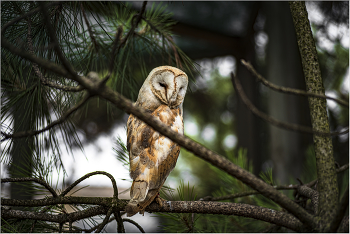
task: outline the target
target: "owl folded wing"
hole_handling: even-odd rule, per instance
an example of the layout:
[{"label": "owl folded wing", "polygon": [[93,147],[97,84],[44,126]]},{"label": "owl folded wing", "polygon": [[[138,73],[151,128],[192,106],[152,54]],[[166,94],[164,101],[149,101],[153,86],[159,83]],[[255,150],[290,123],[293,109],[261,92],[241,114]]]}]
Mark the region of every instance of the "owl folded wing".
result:
[{"label": "owl folded wing", "polygon": [[[180,147],[165,136],[161,135],[146,124],[131,114],[128,120],[128,127],[127,148],[129,152],[130,166],[130,175],[133,180],[130,194],[132,198],[126,208],[129,217],[131,216],[139,211],[143,211],[147,205],[148,205],[154,200],[169,174],[175,166],[180,151]],[[165,105],[161,105],[151,114],[154,116],[177,132],[183,133],[183,125],[181,113],[179,109],[171,109]]]}]

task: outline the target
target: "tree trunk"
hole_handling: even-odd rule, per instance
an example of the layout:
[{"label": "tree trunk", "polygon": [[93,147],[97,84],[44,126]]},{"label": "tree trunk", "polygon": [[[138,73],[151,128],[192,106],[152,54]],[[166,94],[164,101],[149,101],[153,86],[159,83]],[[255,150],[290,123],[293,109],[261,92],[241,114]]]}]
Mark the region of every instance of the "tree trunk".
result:
[{"label": "tree trunk", "polygon": [[[12,147],[11,152],[12,160],[9,166],[9,174],[11,178],[28,177],[32,177],[33,167],[34,136],[30,137],[24,138],[16,138],[12,140]],[[35,104],[29,100],[28,96],[24,95],[19,99],[13,107],[13,125],[14,133],[19,132],[33,130],[35,122],[36,117],[34,116],[33,109]],[[34,193],[31,181],[25,183],[11,183],[10,188],[10,195],[12,199],[32,199]],[[30,87],[33,83],[32,79],[28,73],[29,73],[26,68],[23,72],[23,76],[27,76],[29,77],[21,78],[26,82],[25,86]]]},{"label": "tree trunk", "polygon": [[[238,145],[237,149],[241,147],[247,149],[247,156],[253,165],[254,174],[257,175],[261,172],[261,166],[264,160],[262,156],[262,151],[261,136],[258,134],[260,125],[258,119],[244,104],[236,94],[235,100],[237,100],[237,107],[235,115],[237,116],[236,123],[236,129],[238,141]],[[256,3],[252,9],[252,14],[246,34],[241,40],[240,44],[242,53],[236,58],[237,68],[237,76],[240,80],[249,99],[258,106],[259,98],[259,84],[255,81],[255,77],[241,64],[240,60],[243,59],[251,62],[254,67],[256,57],[254,35],[254,26],[260,7],[260,3]]]},{"label": "tree trunk", "polygon": [[[266,31],[269,37],[266,56],[267,64],[267,73],[266,78],[276,85],[305,90],[305,85],[295,32],[293,28],[293,22],[287,2],[265,2],[266,27]],[[302,171],[302,166],[305,161],[305,153],[308,145],[312,143],[312,137],[307,134],[303,134],[279,128],[273,125],[269,125],[270,132],[269,137],[270,153],[273,163],[273,170],[274,176],[279,183],[284,184],[291,183],[291,179],[299,178]],[[268,98],[268,107],[270,115],[282,121],[292,123],[297,123],[303,125],[311,125],[310,118],[304,117],[309,111],[306,98],[273,91],[270,91]]]},{"label": "tree trunk", "polygon": [[[318,182],[317,187],[319,194],[319,215],[321,218],[318,226],[319,231],[328,231],[331,222],[337,209],[338,201],[338,196],[337,177],[335,168],[335,164],[333,156],[333,151],[332,142],[330,137],[326,137],[314,135],[313,137],[316,159],[317,172]],[[290,6],[297,37],[298,45],[302,60],[302,64],[306,83],[307,90],[308,92],[324,94],[325,93],[320,70],[315,43],[312,34],[305,3],[306,2],[290,2]],[[308,97],[309,102],[310,112],[313,129],[319,131],[330,132],[325,99],[314,98]]]}]

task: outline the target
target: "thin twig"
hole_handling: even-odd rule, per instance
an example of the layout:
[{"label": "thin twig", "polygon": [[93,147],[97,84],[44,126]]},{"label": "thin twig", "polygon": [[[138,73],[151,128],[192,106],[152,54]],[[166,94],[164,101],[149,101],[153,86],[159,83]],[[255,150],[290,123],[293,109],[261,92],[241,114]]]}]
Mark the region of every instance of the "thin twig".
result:
[{"label": "thin twig", "polygon": [[242,59],[241,62],[254,76],[266,86],[272,89],[280,92],[292,94],[297,95],[308,96],[326,99],[332,100],[345,107],[349,108],[349,103],[343,100],[338,99],[328,96],[322,94],[310,93],[303,90],[295,89],[276,85],[270,82],[257,72],[251,64]]},{"label": "thin twig", "polygon": [[[127,41],[131,35],[133,35],[136,28],[140,22],[142,18],[142,16],[145,11],[147,3],[147,1],[144,1],[141,9],[139,13],[133,16],[132,21],[131,19],[132,26],[128,33],[127,34],[120,43],[118,47],[117,46],[118,43],[121,35],[122,35],[122,27],[119,27],[114,40],[111,54],[111,58],[109,66],[108,74],[107,75],[102,81],[100,84],[101,85],[105,84],[110,77],[113,70],[115,56],[118,54],[121,48]],[[135,18],[136,16],[136,20],[135,23],[133,23]]]},{"label": "thin twig", "polygon": [[91,40],[94,45],[97,52],[98,52],[99,47],[95,37],[93,34],[90,24],[86,16],[85,11],[83,7],[83,4],[82,3],[80,4],[83,15],[83,17],[87,26],[88,30]]},{"label": "thin twig", "polygon": [[96,231],[96,233],[100,233],[101,231],[105,226],[108,222],[109,218],[112,213],[112,206],[108,211],[103,221],[99,226]]},{"label": "thin twig", "polygon": [[87,93],[83,99],[82,99],[80,103],[71,108],[66,112],[58,119],[54,121],[50,124],[48,125],[44,128],[39,130],[25,131],[9,134],[2,132],[0,133],[3,134],[5,137],[0,141],[2,142],[8,139],[13,138],[20,138],[32,136],[36,135],[51,129],[52,128],[66,121],[71,114],[72,114],[86,103],[91,96],[88,94]]},{"label": "thin twig", "polygon": [[22,178],[7,178],[1,179],[1,183],[18,182],[28,182],[32,181],[42,185],[43,186],[51,193],[53,197],[58,197],[57,193],[55,191],[49,184],[42,180],[37,178],[31,178],[26,177]]},{"label": "thin twig", "polygon": [[125,233],[125,229],[122,218],[121,219],[121,214],[119,210],[116,210],[114,213],[114,215],[116,219],[117,225],[117,229],[118,233]]},{"label": "thin twig", "polygon": [[79,179],[77,180],[67,188],[59,195],[62,197],[63,197],[72,189],[81,182],[86,179],[94,175],[98,175],[101,174],[106,176],[109,177],[112,183],[114,192],[113,198],[118,199],[118,191],[116,182],[113,176],[110,174],[106,172],[102,171],[96,171],[87,174],[83,176]]},{"label": "thin twig", "polygon": [[[346,164],[336,169],[336,173],[339,173],[344,171],[348,169],[349,168],[349,164]],[[310,187],[314,186],[317,182],[317,178],[316,180],[314,180],[306,184],[305,185],[305,186]]]},{"label": "thin twig", "polygon": [[82,82],[82,78],[79,76],[78,76],[76,72],[73,68],[69,62],[65,57],[60,47],[56,36],[56,32],[54,30],[51,25],[49,16],[47,14],[47,7],[45,3],[39,2],[39,3],[41,7],[41,11],[44,17],[44,20],[46,24],[46,28],[50,37],[51,40],[54,45],[54,48],[58,57],[66,70],[76,79],[79,83]]},{"label": "thin twig", "polygon": [[[37,63],[33,62],[32,61],[32,66],[34,71],[37,76],[41,81],[42,84],[58,89],[66,91],[75,92],[81,91],[84,88],[81,86],[74,87],[70,86],[66,86],[60,85],[50,81],[46,78],[44,76],[40,71],[40,70]],[[27,36],[28,44],[28,48],[29,52],[35,55],[33,48],[32,36],[31,31],[31,21],[30,17],[27,18],[28,26],[28,38]]]},{"label": "thin twig", "polygon": [[[5,31],[6,31],[8,27],[17,22],[34,14],[40,11],[40,7],[38,7],[16,18],[5,24],[1,29],[1,35],[5,35]],[[55,2],[47,4],[47,8],[57,5],[61,4],[61,2]]]},{"label": "thin twig", "polygon": [[[202,201],[216,201],[232,199],[253,195],[260,194],[262,193],[254,190],[250,190],[252,191],[240,192],[242,193],[231,194],[223,196],[217,197],[207,196],[203,198],[199,199]],[[273,187],[277,190],[288,190],[297,189],[298,185],[283,185],[281,186],[275,186]]]},{"label": "thin twig", "polygon": [[58,233],[62,233],[62,229],[63,229],[64,222],[60,222],[62,223],[59,223],[59,229]]},{"label": "thin twig", "polygon": [[[147,3],[147,1],[144,1],[140,11],[139,14],[133,16],[133,17],[131,21],[132,23],[132,27],[127,34],[120,43],[119,48],[123,46],[131,35],[135,32],[134,31],[138,25],[142,18],[142,16],[145,11]],[[136,20],[134,24],[133,23],[133,22],[136,16]]]},{"label": "thin twig", "polygon": [[145,233],[144,229],[136,222],[133,220],[127,218],[123,218],[123,222],[128,222],[133,224],[143,233]]},{"label": "thin twig", "polygon": [[348,185],[346,190],[343,195],[338,206],[336,215],[331,223],[329,232],[332,233],[337,232],[338,229],[343,219],[346,212],[347,208],[349,204],[349,185]]},{"label": "thin twig", "polygon": [[106,77],[102,80],[101,85],[106,83],[110,77],[112,73],[114,65],[114,61],[116,56],[119,51],[119,48],[117,52],[117,46],[123,31],[123,29],[120,25],[120,27],[118,27],[117,33],[116,33],[111,53],[109,68],[108,69],[108,73]]},{"label": "thin twig", "polygon": [[[94,231],[102,225],[102,223],[101,223],[97,225],[96,226],[89,229],[79,229],[79,231],[83,232],[90,233]],[[109,223],[115,220],[115,217],[113,217],[109,219],[107,223]]]},{"label": "thin twig", "polygon": [[[179,56],[175,46],[174,47],[174,42],[172,37],[170,36],[165,36],[165,37],[168,41],[168,42],[173,50],[176,64],[176,66],[182,69],[182,64]],[[152,29],[161,35],[163,35],[157,28],[157,27],[152,24],[149,20],[144,17],[141,18],[152,28],[150,29]]]},{"label": "thin twig", "polygon": [[345,134],[349,132],[349,128],[348,127],[345,131],[339,132],[325,132],[313,130],[312,128],[295,124],[288,123],[280,121],[258,110],[251,102],[245,94],[239,80],[235,77],[233,73],[231,73],[232,82],[240,98],[250,111],[267,122],[277,127],[283,128],[289,130],[295,131],[312,134],[331,137],[329,136],[335,136]]}]

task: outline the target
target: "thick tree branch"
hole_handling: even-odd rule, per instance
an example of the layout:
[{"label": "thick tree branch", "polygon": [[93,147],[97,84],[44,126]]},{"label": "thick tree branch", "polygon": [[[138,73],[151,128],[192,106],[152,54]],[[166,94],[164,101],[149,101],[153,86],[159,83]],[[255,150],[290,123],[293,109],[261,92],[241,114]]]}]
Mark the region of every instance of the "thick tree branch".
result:
[{"label": "thick tree branch", "polygon": [[44,181],[37,178],[31,178],[26,177],[22,178],[9,178],[1,179],[1,183],[18,182],[28,182],[32,181],[42,185],[43,186],[54,196],[52,197],[58,197],[57,193],[55,191],[49,184]]},{"label": "thick tree branch", "polygon": [[267,122],[274,125],[275,126],[283,128],[289,130],[318,135],[323,136],[333,136],[345,134],[349,132],[349,128],[347,128],[347,130],[340,132],[332,132],[332,133],[315,130],[311,128],[304,126],[300,126],[302,125],[288,123],[280,121],[260,111],[253,105],[249,99],[245,94],[239,80],[235,77],[233,73],[231,73],[231,76],[232,82],[239,96],[250,111]]},{"label": "thick tree branch", "polygon": [[298,186],[298,190],[297,188],[298,193],[310,199],[311,199],[311,203],[313,207],[314,214],[318,216],[319,196],[318,192],[304,185],[301,186]]},{"label": "thick tree branch", "polygon": [[60,65],[57,64],[36,56],[13,45],[1,35],[1,45],[2,47],[7,49],[14,54],[21,56],[21,57],[37,64],[43,68],[44,68],[64,77],[66,77],[75,81],[82,81],[79,79],[75,79],[75,76],[71,75],[65,68]]},{"label": "thick tree branch", "polygon": [[[215,214],[232,215],[236,215],[260,220],[264,221],[288,228],[295,231],[302,231],[302,223],[294,217],[288,213],[246,204],[231,203],[200,201],[163,201],[162,206],[160,206],[155,202],[146,208],[147,213],[148,212],[189,213]],[[3,205],[10,206],[8,205],[25,206],[38,205],[40,200],[40,205],[65,204],[92,204],[91,201],[94,201],[94,205],[100,205],[97,207],[89,208],[89,209],[64,215],[63,214],[55,215],[49,215],[33,212],[14,212],[11,210],[2,210],[2,214],[4,218],[29,218],[35,220],[41,220],[62,223],[60,222],[74,221],[96,215],[106,214],[112,203],[113,198],[100,198],[92,197],[88,198],[84,197],[60,197],[56,198],[52,198],[36,200],[25,200],[1,199]],[[125,208],[128,200],[118,200],[117,205],[120,210]]]},{"label": "thick tree branch", "polygon": [[84,98],[78,104],[71,108],[58,119],[54,121],[50,124],[44,128],[39,130],[26,131],[14,133],[12,134],[8,134],[1,132],[5,137],[2,140],[1,138],[1,142],[11,138],[20,138],[32,136],[39,134],[48,130],[49,130],[57,125],[61,124],[67,120],[69,116],[75,112],[77,110],[84,105],[91,96],[88,94],[86,94]]},{"label": "thick tree branch", "polygon": [[12,210],[8,210],[1,208],[1,215],[3,219],[8,219],[12,218],[21,219],[26,219],[46,221],[58,223],[72,222],[83,219],[91,217],[98,215],[106,214],[108,210],[106,207],[102,206],[96,206],[98,207],[93,207],[85,209],[81,211],[74,212],[67,214],[60,214],[56,215],[44,213],[34,212],[28,211]]},{"label": "thick tree branch", "polygon": [[295,89],[276,85],[270,82],[257,72],[251,64],[242,59],[241,62],[254,76],[266,86],[276,91],[297,95],[307,96],[320,98],[332,100],[345,107],[349,108],[349,103],[345,101],[321,94],[314,93],[310,93],[303,90]]}]

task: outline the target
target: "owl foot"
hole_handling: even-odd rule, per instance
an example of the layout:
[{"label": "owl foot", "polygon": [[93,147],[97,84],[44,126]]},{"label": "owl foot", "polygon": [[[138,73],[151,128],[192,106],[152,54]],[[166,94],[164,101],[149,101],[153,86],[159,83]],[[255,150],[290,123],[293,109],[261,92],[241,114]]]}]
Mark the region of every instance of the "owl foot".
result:
[{"label": "owl foot", "polygon": [[161,208],[163,206],[163,202],[166,201],[166,200],[160,197],[159,192],[158,194],[155,199],[155,200],[158,204]]}]

